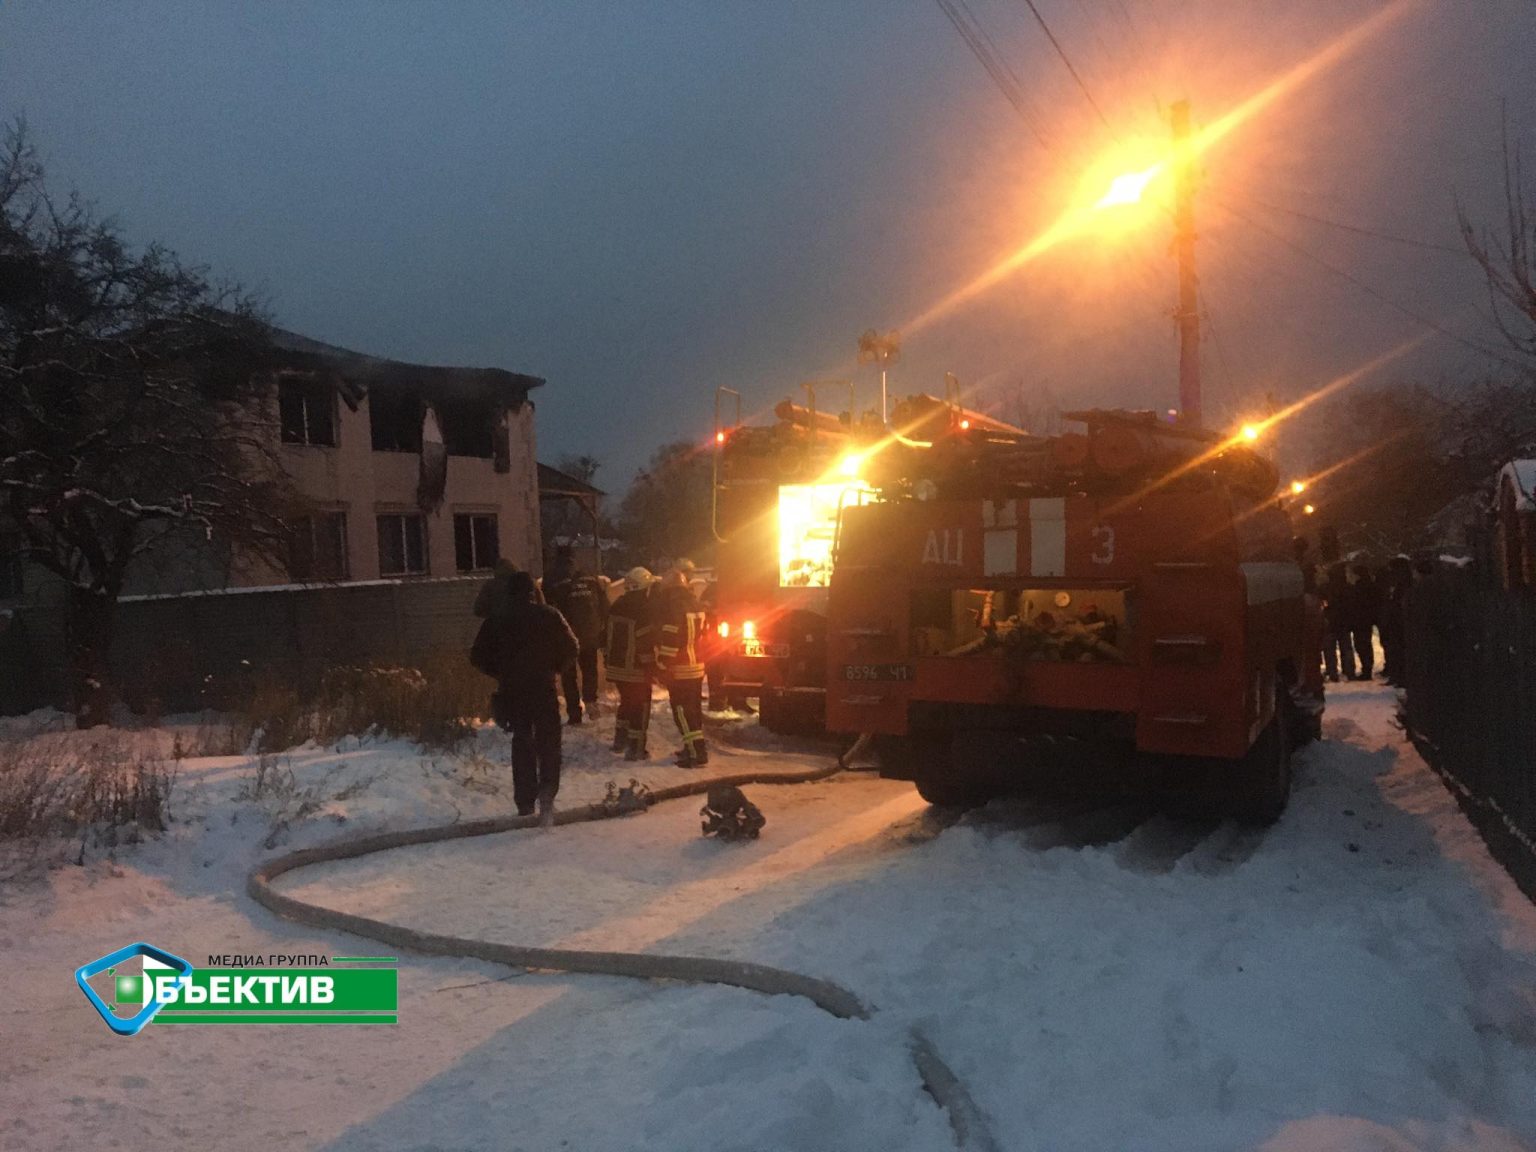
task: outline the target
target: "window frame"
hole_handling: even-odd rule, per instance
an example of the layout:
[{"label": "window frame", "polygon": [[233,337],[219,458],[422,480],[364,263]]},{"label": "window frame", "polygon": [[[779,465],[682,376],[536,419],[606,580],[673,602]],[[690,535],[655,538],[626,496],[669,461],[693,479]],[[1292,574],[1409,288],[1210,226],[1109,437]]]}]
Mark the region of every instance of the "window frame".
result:
[{"label": "window frame", "polygon": [[[493,570],[500,558],[499,531],[499,514],[498,510],[464,509],[453,512],[455,555],[455,570],[462,575],[481,573]],[[479,555],[475,537],[474,522],[488,520],[491,524],[492,555],[486,563],[478,563],[486,558]],[[463,567],[460,533],[460,521],[468,522],[470,559],[472,566]]]},{"label": "window frame", "polygon": [[[291,520],[288,525],[295,538],[290,540],[287,570],[290,582],[307,584],[344,582],[350,579],[350,564],[347,513],[346,508],[320,508],[311,513]],[[322,520],[335,522],[338,528],[338,572],[334,575],[319,575],[316,559],[319,554],[317,528]],[[295,553],[298,537],[301,532],[308,536],[309,571],[302,573],[296,571]]]},{"label": "window frame", "polygon": [[[430,575],[431,563],[427,518],[420,513],[401,509],[384,508],[376,511],[375,517],[377,540],[379,577],[404,578]],[[386,570],[385,559],[386,522],[399,521],[399,551],[402,561],[402,568],[394,571]],[[419,527],[420,568],[410,568],[410,550],[406,521],[415,521]]]},{"label": "window frame", "polygon": [[[339,446],[340,422],[336,391],[323,381],[291,373],[278,376],[277,395],[279,439],[282,444],[300,447],[320,447],[335,448]],[[296,391],[301,424],[296,430],[297,436],[290,435],[290,424],[285,409],[285,389],[292,396]],[[315,424],[314,413],[318,410],[324,410],[329,424],[329,440],[316,439],[313,430]]]}]

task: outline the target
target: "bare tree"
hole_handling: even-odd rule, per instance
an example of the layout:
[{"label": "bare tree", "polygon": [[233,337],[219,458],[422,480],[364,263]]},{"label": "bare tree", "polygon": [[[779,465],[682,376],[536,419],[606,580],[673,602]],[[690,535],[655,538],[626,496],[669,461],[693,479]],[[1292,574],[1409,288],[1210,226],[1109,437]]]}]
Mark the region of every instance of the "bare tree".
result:
[{"label": "bare tree", "polygon": [[1532,250],[1536,237],[1527,199],[1533,193],[1525,184],[1520,141],[1511,142],[1506,123],[1503,139],[1503,173],[1506,216],[1502,236],[1474,224],[1458,203],[1458,218],[1465,246],[1483,270],[1487,281],[1494,322],[1510,346],[1536,363],[1536,280],[1533,276]]},{"label": "bare tree", "polygon": [[31,559],[63,579],[69,588],[71,666],[78,725],[105,722],[106,659],[119,595],[134,558],[169,542],[195,539],[203,547],[276,558],[284,541],[283,517],[295,501],[277,462],[267,400],[271,363],[267,324],[254,302],[236,287],[211,284],[204,269],[186,266],[161,246],[132,251],[117,227],[74,193],[61,201],[52,195],[24,123],[18,120],[0,136],[0,515],[24,541]]},{"label": "bare tree", "polygon": [[638,472],[620,507],[618,527],[631,563],[655,564],[660,557],[689,557],[699,563],[708,563],[713,550],[710,528],[711,488],[711,456],[686,440],[659,447],[644,469]]}]

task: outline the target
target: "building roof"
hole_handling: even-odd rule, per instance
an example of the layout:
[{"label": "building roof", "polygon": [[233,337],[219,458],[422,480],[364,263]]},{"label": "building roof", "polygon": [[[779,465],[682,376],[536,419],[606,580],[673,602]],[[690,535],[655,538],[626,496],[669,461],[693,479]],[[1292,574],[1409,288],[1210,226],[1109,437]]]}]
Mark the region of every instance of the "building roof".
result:
[{"label": "building roof", "polygon": [[606,496],[604,491],[543,463],[537,463],[538,487],[541,498],[548,497],[569,497]]},{"label": "building roof", "polygon": [[544,378],[497,368],[420,365],[363,354],[274,327],[270,336],[289,367],[332,373],[360,395],[372,388],[415,388],[427,393],[451,393],[463,396],[492,396],[518,405],[525,400],[529,391],[545,384]]}]

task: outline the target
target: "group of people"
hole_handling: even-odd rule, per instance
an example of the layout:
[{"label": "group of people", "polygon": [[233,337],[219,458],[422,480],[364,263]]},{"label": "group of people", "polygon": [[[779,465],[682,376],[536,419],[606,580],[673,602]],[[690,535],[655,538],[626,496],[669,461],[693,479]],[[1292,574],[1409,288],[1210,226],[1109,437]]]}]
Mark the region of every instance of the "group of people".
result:
[{"label": "group of people", "polygon": [[685,560],[669,566],[659,579],[640,566],[625,574],[623,595],[610,605],[607,585],[598,577],[578,569],[570,547],[561,547],[542,583],[505,560],[478,592],[473,611],[482,621],[469,657],[474,665],[497,680],[492,702],[494,720],[512,734],[513,799],[519,815],[537,814],[542,825],[552,825],[562,763],[560,697],[563,690],[567,725],[578,725],[598,714],[598,653],[602,650],[608,678],[618,688],[620,701],[613,748],[630,760],[646,759],[652,687],[658,680],[667,686],[670,708],[683,740],[676,762],[685,768],[707,765],[708,751],[703,736],[702,687],[705,671],[699,652],[705,613],[689,585],[694,565]]},{"label": "group of people", "polygon": [[690,587],[695,565],[684,559],[670,566],[659,579],[642,566],[630,570],[624,578],[625,590],[609,611],[605,663],[608,677],[617,687],[621,701],[612,749],[630,760],[646,760],[653,683],[660,682],[668,688],[669,709],[683,741],[675,760],[682,768],[702,767],[708,763],[708,749],[703,734],[703,690],[705,667],[700,651],[704,633],[705,610]]},{"label": "group of people", "polygon": [[1328,681],[1372,681],[1376,669],[1374,636],[1379,636],[1382,652],[1382,678],[1390,684],[1400,683],[1404,673],[1404,604],[1414,581],[1414,567],[1406,556],[1397,556],[1378,570],[1363,562],[1334,561],[1325,568],[1321,580],[1301,555],[1305,546],[1299,543],[1298,551],[1307,579],[1308,588],[1322,599],[1324,620],[1323,664]]}]

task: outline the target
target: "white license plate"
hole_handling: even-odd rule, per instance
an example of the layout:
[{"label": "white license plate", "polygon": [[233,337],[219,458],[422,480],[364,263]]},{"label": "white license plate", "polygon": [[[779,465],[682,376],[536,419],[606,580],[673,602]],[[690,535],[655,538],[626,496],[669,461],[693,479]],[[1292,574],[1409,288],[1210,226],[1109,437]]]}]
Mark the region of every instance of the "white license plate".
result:
[{"label": "white license plate", "polygon": [[768,643],[754,639],[747,639],[740,642],[739,653],[742,657],[763,658],[786,658],[789,654],[789,646],[785,644]]}]

